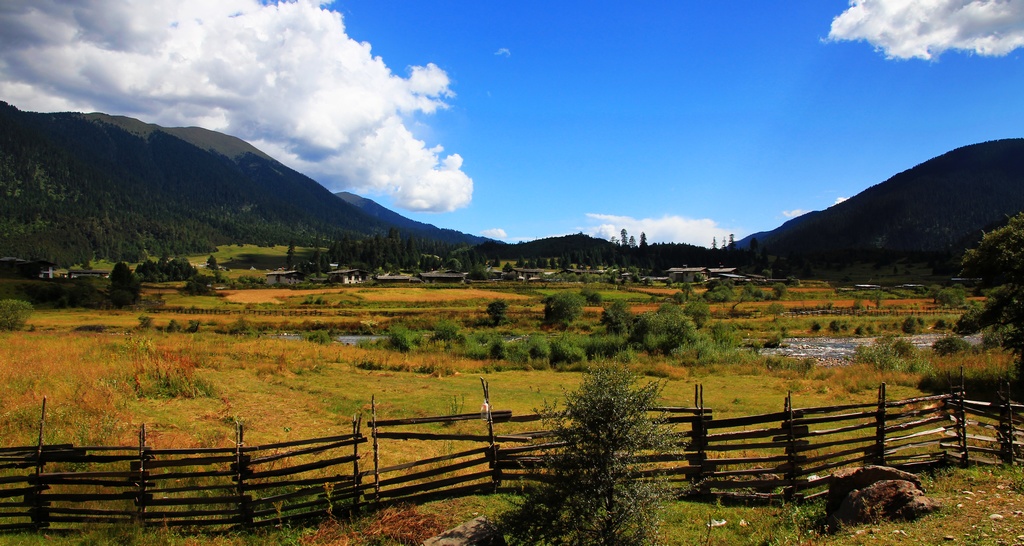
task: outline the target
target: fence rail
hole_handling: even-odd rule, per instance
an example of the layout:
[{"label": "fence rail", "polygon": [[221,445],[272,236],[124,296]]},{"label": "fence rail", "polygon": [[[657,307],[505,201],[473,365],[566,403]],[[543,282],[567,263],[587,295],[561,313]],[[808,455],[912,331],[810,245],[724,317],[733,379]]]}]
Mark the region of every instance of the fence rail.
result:
[{"label": "fence rail", "polygon": [[[43,400],[37,445],[0,448],[0,531],[75,530],[85,525],[110,524],[217,529],[254,528],[353,512],[400,502],[416,502],[518,489],[520,480],[544,480],[546,461],[563,446],[549,430],[533,430],[544,416],[491,410],[488,384],[482,380],[485,408],[479,413],[419,418],[378,419],[375,398],[367,428],[359,416],[353,417],[351,434],[247,446],[242,425],[238,425],[234,447],[157,449],[148,445],[145,426],[140,427],[137,446],[84,446],[44,444],[46,404]],[[781,412],[716,419],[712,408],[703,407],[703,387],[695,387],[694,406],[656,408],[676,438],[675,450],[644,455],[638,478],[661,477],[681,496],[800,500],[823,495],[834,470],[852,465],[883,464],[913,470],[944,464],[1024,464],[1024,405],[1011,402],[1008,383],[999,403],[968,400],[964,392],[891,401],[882,384],[876,402],[798,409],[787,395]],[[433,454],[417,460],[398,460],[396,442],[420,442],[412,452]]]}]

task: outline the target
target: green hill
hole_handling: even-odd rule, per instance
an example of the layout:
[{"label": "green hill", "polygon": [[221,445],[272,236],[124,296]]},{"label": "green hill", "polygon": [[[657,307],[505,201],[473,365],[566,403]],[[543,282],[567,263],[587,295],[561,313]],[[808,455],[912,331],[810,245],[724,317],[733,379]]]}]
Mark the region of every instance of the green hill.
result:
[{"label": "green hill", "polygon": [[[339,199],[318,183],[280,163],[240,139],[200,128],[165,128],[124,117],[99,114],[60,113],[50,114],[24,112],[0,101],[0,245],[0,255],[47,259],[66,266],[96,259],[135,261],[147,256],[207,253],[219,244],[310,244],[319,237],[328,240],[382,235],[397,227],[403,234],[426,238],[438,235],[422,224],[398,226]],[[479,243],[479,238],[448,230],[444,233],[446,242]]]},{"label": "green hill", "polygon": [[860,250],[878,249],[905,252],[950,252],[956,254],[980,239],[983,230],[1002,221],[1024,209],[1024,139],[1006,139],[962,147],[920,164],[864,191],[848,200],[822,211],[812,212],[789,221],[773,231],[752,234],[737,243],[746,248],[754,238],[773,254],[808,253],[855,249]]}]

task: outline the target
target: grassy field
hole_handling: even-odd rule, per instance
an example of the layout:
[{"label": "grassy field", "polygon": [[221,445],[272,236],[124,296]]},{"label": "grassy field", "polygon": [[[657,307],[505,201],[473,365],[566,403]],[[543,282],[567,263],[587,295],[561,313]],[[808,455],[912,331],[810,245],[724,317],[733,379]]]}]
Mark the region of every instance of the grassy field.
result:
[{"label": "grassy field", "polygon": [[[760,356],[749,349],[775,336],[840,336],[902,334],[904,316],[815,317],[773,316],[763,311],[769,301],[711,304],[711,321],[697,332],[708,339],[722,335],[731,341],[664,354],[636,348],[562,365],[516,353],[513,346],[537,339],[579,341],[605,333],[600,321],[603,305],[624,300],[634,313],[651,312],[666,304],[675,305],[678,288],[590,286],[601,298],[566,329],[543,324],[543,297],[559,291],[581,291],[581,285],[537,286],[488,284],[457,287],[367,287],[225,290],[203,297],[181,295],[173,285],[146,287],[146,299],[169,307],[196,308],[209,314],[171,313],[158,310],[39,309],[22,332],[0,332],[0,446],[31,445],[37,439],[41,398],[47,396],[46,442],[85,444],[132,444],[143,422],[153,447],[209,447],[233,445],[236,422],[245,422],[248,442],[261,443],[335,434],[350,430],[353,414],[367,415],[374,396],[381,419],[473,412],[481,402],[480,377],[489,381],[493,407],[525,414],[557,399],[580,382],[580,370],[609,361],[623,362],[662,385],[665,405],[692,406],[694,385],[703,385],[705,405],[714,409],[716,418],[780,411],[789,392],[798,407],[874,401],[879,383],[886,382],[891,400],[931,393],[937,379],[964,368],[970,378],[993,378],[1007,374],[1013,357],[995,350],[940,357],[923,350],[914,357],[928,362],[927,369],[889,368],[866,362],[834,367]],[[663,532],[665,544],[855,544],[938,543],[1011,544],[1023,533],[1024,481],[1019,469],[970,469],[925,478],[929,491],[947,505],[943,511],[918,523],[857,528],[828,537],[819,533],[820,505],[729,506],[711,503],[672,502],[667,508]],[[397,530],[440,530],[478,514],[496,515],[509,505],[508,497],[494,496],[408,507],[347,523],[328,522],[314,528],[274,530],[269,534],[189,537],[164,531],[98,530],[79,537],[1,536],[0,543],[237,544],[276,542],[296,544],[395,544]],[[823,309],[853,306],[859,300],[872,309],[875,301],[816,285],[790,289],[780,302],[787,308]],[[389,339],[352,346],[279,337],[280,333],[387,333],[408,330],[415,341],[409,348],[397,349]],[[925,311],[934,307],[929,299],[889,294],[883,308]],[[484,310],[495,299],[509,302],[509,322],[493,327]],[[954,311],[922,320],[921,331],[943,333],[958,315]],[[455,342],[431,339],[446,320],[459,331]],[[216,258],[243,264],[253,250],[240,247]],[[399,442],[389,456],[396,458],[429,456]],[[707,528],[709,518],[728,521],[723,527]],[[293,311],[319,311],[317,315],[287,315]]]}]

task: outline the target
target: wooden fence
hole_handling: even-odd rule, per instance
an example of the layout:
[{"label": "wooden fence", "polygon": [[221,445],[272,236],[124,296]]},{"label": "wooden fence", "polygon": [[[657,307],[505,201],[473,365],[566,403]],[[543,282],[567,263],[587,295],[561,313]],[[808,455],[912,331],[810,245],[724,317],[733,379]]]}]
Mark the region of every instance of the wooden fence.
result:
[{"label": "wooden fence", "polygon": [[[245,529],[350,513],[400,502],[419,502],[517,489],[521,480],[543,479],[545,459],[561,447],[551,432],[537,427],[543,416],[491,410],[488,384],[482,381],[484,401],[482,412],[422,418],[379,419],[374,399],[367,427],[359,416],[353,418],[351,434],[262,445],[247,445],[240,424],[234,447],[159,449],[147,446],[145,426],[140,429],[137,446],[82,446],[45,444],[45,399],[36,446],[0,448],[0,531],[77,530],[87,523],[218,529]],[[832,472],[847,465],[882,464],[913,470],[948,464],[1024,464],[1024,405],[1011,402],[1008,385],[999,402],[968,401],[962,389],[950,394],[892,401],[882,384],[875,403],[797,409],[788,395],[781,411],[762,415],[718,417],[704,405],[702,387],[695,387],[694,406],[657,408],[677,438],[673,450],[645,455],[640,477],[661,476],[681,496],[802,500],[824,494]],[[413,442],[414,449],[400,450],[431,456],[407,461],[395,459],[399,442]]]}]

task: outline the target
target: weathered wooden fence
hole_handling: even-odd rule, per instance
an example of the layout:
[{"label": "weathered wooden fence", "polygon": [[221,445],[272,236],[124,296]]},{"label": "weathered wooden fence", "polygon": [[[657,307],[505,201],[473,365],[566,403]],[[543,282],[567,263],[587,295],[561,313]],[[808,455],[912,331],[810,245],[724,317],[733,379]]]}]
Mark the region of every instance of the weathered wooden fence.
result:
[{"label": "weathered wooden fence", "polygon": [[[537,427],[543,416],[491,410],[489,387],[484,382],[484,406],[481,412],[425,418],[378,419],[375,399],[369,421],[354,417],[351,434],[262,445],[246,445],[243,426],[238,425],[235,446],[219,448],[156,449],[147,445],[145,427],[140,428],[137,446],[81,446],[44,444],[45,399],[37,446],[0,448],[0,531],[75,530],[86,524],[136,524],[146,526],[227,529],[276,525],[332,515],[345,516],[359,510],[400,502],[416,502],[517,489],[522,480],[543,479],[545,459],[561,447],[551,432]],[[1011,402],[1008,385],[999,402],[968,401],[962,389],[951,394],[889,401],[883,384],[874,403],[796,409],[790,396],[785,399],[782,411],[760,415],[716,418],[712,409],[704,407],[702,387],[696,387],[693,407],[658,408],[676,438],[674,450],[647,454],[639,476],[665,478],[680,496],[802,500],[823,494],[834,469],[853,465],[884,464],[912,470],[947,464],[1024,464],[1024,405]],[[415,443],[401,453],[431,454],[404,460],[396,458],[398,442]]]}]

